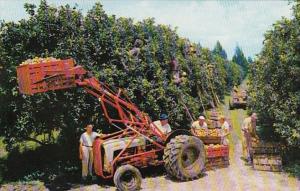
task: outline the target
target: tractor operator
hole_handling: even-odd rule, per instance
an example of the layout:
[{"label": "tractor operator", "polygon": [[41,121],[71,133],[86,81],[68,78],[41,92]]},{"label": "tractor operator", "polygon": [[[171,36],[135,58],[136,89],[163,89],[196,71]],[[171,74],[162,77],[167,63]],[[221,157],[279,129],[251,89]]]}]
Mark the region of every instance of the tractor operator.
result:
[{"label": "tractor operator", "polygon": [[94,140],[98,137],[102,137],[104,135],[94,132],[93,131],[93,125],[89,124],[85,127],[86,132],[83,133],[80,138],[79,153],[79,157],[81,161],[82,159],[82,180],[85,181],[87,180],[88,174],[93,180],[93,174],[92,176],[93,168],[93,144]]},{"label": "tractor operator", "polygon": [[172,131],[172,130],[168,122],[168,115],[166,114],[161,114],[159,120],[155,121],[151,124],[152,129],[158,133],[158,134],[162,134],[166,135]]},{"label": "tractor operator", "polygon": [[221,124],[222,135],[222,139],[221,141],[223,145],[229,145],[229,141],[227,137],[229,134],[230,126],[228,122],[226,121],[225,116],[221,115],[219,118],[220,126]]},{"label": "tractor operator", "polygon": [[207,123],[205,121],[205,117],[203,116],[199,116],[198,120],[193,122],[192,125],[191,130],[194,134],[195,132],[195,130],[200,129],[205,129],[207,132],[208,128]]},{"label": "tractor operator", "polygon": [[252,162],[250,152],[252,145],[251,143],[253,138],[257,139],[258,141],[258,137],[256,133],[256,126],[257,114],[255,113],[251,113],[253,114],[249,117],[245,118],[245,119],[242,126],[242,131],[243,133],[242,140],[243,156],[246,161],[247,159],[248,164],[251,164]]}]

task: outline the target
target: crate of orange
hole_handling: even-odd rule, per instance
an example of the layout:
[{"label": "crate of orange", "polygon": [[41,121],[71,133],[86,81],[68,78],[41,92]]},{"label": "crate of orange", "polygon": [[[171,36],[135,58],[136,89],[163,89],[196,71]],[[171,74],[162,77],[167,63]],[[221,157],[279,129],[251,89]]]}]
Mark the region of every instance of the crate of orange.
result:
[{"label": "crate of orange", "polygon": [[36,93],[45,92],[51,90],[62,89],[75,86],[75,78],[74,74],[70,73],[69,75],[63,75],[65,76],[59,74],[60,71],[67,71],[74,67],[74,60],[72,59],[61,60],[53,58],[35,58],[33,59],[29,59],[23,62],[17,68],[17,73],[19,89],[21,93],[30,95]]},{"label": "crate of orange", "polygon": [[226,145],[216,145],[210,144],[212,145],[207,145],[205,146],[206,152],[207,159],[208,158],[225,157],[227,157],[229,156],[229,147]]},{"label": "crate of orange", "polygon": [[208,146],[206,150],[206,154],[207,158],[214,158],[219,156],[220,154],[220,149],[213,146]]},{"label": "crate of orange", "polygon": [[201,129],[197,129],[196,131],[195,129],[194,135],[200,138],[204,144],[220,144],[221,142],[221,134],[220,129],[207,129],[209,130]]},{"label": "crate of orange", "polygon": [[227,145],[222,145],[220,148],[220,155],[225,157],[228,156],[229,156],[229,146]]}]

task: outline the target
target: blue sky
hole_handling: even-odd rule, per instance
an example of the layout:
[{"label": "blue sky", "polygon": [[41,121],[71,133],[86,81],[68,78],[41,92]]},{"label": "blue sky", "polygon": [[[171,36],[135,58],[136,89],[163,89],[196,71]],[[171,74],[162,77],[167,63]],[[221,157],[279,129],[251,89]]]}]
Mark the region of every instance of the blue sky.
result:
[{"label": "blue sky", "polygon": [[[150,17],[154,17],[157,23],[171,25],[171,27],[178,27],[178,32],[181,36],[186,37],[195,42],[199,42],[206,47],[213,48],[217,40],[219,40],[227,52],[230,58],[233,55],[235,46],[240,45],[247,56],[255,56],[262,48],[263,35],[265,31],[271,28],[272,24],[283,16],[290,18],[292,14],[291,7],[287,1],[272,0],[245,0],[241,1],[211,0],[202,1],[182,0],[150,0],[146,1],[138,0],[101,0],[107,13],[118,16],[133,17],[136,21]],[[24,2],[39,4],[40,0],[0,0],[0,18],[9,21],[17,21],[22,18],[26,18],[27,16],[23,7]],[[77,4],[79,8],[85,13],[98,1],[90,0],[48,0],[49,4],[56,5],[68,4],[73,5]]]}]

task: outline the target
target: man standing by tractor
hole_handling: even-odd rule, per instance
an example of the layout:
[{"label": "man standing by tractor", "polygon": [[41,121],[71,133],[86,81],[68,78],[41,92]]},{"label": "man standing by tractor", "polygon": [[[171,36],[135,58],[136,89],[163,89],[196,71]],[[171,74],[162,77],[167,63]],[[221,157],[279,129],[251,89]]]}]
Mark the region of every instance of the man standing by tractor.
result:
[{"label": "man standing by tractor", "polygon": [[219,120],[221,127],[221,131],[222,139],[221,141],[223,145],[229,145],[229,141],[227,137],[229,135],[230,127],[229,123],[226,121],[225,116],[221,115],[219,118]]},{"label": "man standing by tractor", "polygon": [[256,133],[256,126],[257,114],[255,113],[251,113],[253,114],[249,117],[245,118],[245,119],[242,126],[242,131],[243,133],[242,140],[243,158],[247,160],[248,164],[251,165],[252,163],[250,151],[251,151],[252,145],[251,143],[253,138],[258,139],[258,137]]},{"label": "man standing by tractor", "polygon": [[82,159],[82,180],[85,181],[86,181],[89,174],[93,180],[93,173],[92,175],[93,169],[93,143],[96,138],[97,137],[101,137],[102,135],[95,132],[93,132],[93,125],[89,124],[85,127],[86,131],[86,132],[83,133],[80,138],[79,153],[79,157],[81,161]]},{"label": "man standing by tractor", "polygon": [[207,132],[208,128],[207,123],[205,121],[205,117],[203,116],[199,116],[198,120],[193,122],[192,125],[192,129],[191,127],[192,132],[196,134],[195,130],[196,131],[198,129],[205,129]]}]

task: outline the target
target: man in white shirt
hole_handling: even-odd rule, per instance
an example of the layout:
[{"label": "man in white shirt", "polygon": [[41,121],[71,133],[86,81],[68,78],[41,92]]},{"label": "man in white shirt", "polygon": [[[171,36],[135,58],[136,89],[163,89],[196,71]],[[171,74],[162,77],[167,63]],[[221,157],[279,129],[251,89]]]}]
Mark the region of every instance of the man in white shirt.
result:
[{"label": "man in white shirt", "polygon": [[207,132],[208,128],[207,123],[205,121],[205,117],[203,116],[199,116],[198,120],[194,121],[192,124],[191,131],[195,133],[195,131],[201,129],[205,129]]},{"label": "man in white shirt", "polygon": [[168,116],[165,114],[161,114],[159,120],[156,121],[151,124],[152,129],[159,134],[161,134],[166,135],[172,131],[172,130],[168,122]]},{"label": "man in white shirt", "polygon": [[219,121],[221,125],[222,135],[221,133],[222,137],[222,141],[221,139],[223,145],[229,145],[229,141],[227,137],[229,135],[230,127],[229,123],[226,121],[225,116],[221,115],[219,118]]},{"label": "man in white shirt", "polygon": [[251,155],[250,151],[252,150],[252,141],[253,139],[258,140],[259,138],[256,132],[256,126],[257,114],[255,113],[251,113],[253,114],[249,117],[245,118],[245,119],[242,125],[242,134],[243,132],[242,140],[243,158],[247,161],[249,165],[252,164]]},{"label": "man in white shirt", "polygon": [[86,181],[88,175],[92,177],[93,167],[93,143],[96,138],[97,137],[101,137],[102,135],[92,131],[93,129],[93,125],[89,124],[85,127],[86,131],[86,132],[83,133],[80,138],[79,153],[79,157],[81,161],[82,159],[82,177],[83,181]]}]

